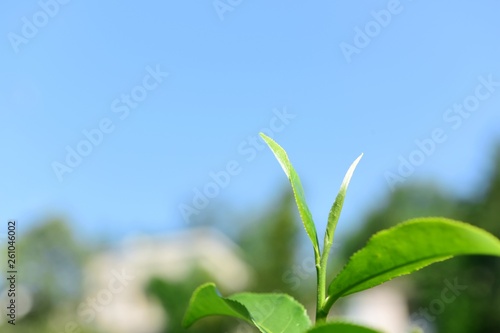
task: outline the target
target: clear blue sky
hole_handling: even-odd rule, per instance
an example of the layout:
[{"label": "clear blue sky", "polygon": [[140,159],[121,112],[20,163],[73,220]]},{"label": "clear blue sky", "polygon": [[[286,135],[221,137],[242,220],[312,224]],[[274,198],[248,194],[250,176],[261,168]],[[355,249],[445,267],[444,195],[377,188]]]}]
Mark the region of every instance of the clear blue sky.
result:
[{"label": "clear blue sky", "polygon": [[[321,230],[346,169],[361,152],[365,154],[353,178],[345,206],[342,225],[355,225],[367,207],[373,207],[391,190],[386,180],[387,171],[397,174],[400,155],[418,162],[417,141],[429,138],[437,127],[441,140],[407,180],[436,179],[456,193],[465,194],[481,181],[494,143],[500,132],[500,34],[499,1],[370,1],[244,1],[218,2],[218,13],[212,1],[159,1],[114,3],[72,0],[67,3],[32,1],[5,1],[0,12],[0,109],[1,139],[0,220],[16,218],[26,226],[51,213],[66,215],[83,234],[109,237],[131,233],[164,231],[186,226],[178,206],[192,204],[194,187],[201,190],[211,181],[210,172],[223,170],[230,163],[238,163],[238,172],[210,203],[222,202],[244,211],[274,198],[287,180],[269,151],[252,148],[248,137],[271,125],[281,130],[274,137],[286,149],[301,176],[312,211]],[[77,151],[78,147],[89,154],[59,180],[53,166],[56,161],[67,166],[67,146]],[[84,133],[102,125],[108,132],[88,147]],[[296,116],[283,126],[272,117],[285,110]],[[464,102],[471,111],[447,110]],[[494,83],[481,84],[479,77]]]}]

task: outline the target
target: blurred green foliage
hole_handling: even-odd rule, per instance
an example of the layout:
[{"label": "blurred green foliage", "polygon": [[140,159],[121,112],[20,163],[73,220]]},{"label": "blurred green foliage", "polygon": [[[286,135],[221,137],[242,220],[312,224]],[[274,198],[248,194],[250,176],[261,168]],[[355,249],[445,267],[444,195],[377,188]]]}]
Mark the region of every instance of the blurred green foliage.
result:
[{"label": "blurred green foliage", "polygon": [[[72,314],[76,314],[76,308],[78,301],[82,296],[82,268],[86,259],[90,256],[92,250],[78,242],[68,224],[59,218],[53,218],[36,226],[18,238],[17,246],[18,286],[22,285],[28,288],[32,301],[31,310],[21,319],[16,321],[16,326],[6,324],[2,326],[0,330],[6,333],[17,332],[29,333],[33,332],[42,333],[55,333],[64,332],[66,323],[74,318],[66,317],[68,309],[74,308]],[[82,333],[93,332],[83,328]]]},{"label": "blurred green foliage", "polygon": [[295,261],[295,254],[297,247],[299,233],[302,233],[302,228],[300,222],[297,217],[294,199],[292,192],[284,192],[280,200],[274,205],[272,209],[261,217],[247,224],[239,236],[238,242],[242,249],[250,266],[254,269],[256,278],[248,290],[256,292],[269,292],[278,291],[294,295],[294,291],[289,284],[284,283],[283,278],[284,273],[292,267]]}]

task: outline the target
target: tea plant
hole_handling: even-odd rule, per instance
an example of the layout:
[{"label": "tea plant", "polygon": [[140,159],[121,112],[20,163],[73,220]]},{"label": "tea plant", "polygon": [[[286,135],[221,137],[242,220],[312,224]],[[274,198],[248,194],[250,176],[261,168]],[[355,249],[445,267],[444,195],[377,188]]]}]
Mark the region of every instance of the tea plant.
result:
[{"label": "tea plant", "polygon": [[261,132],[261,136],[271,149],[284,171],[290,182],[301,219],[313,246],[317,280],[317,296],[315,325],[311,322],[304,307],[289,295],[274,293],[266,294],[240,293],[227,297],[221,297],[213,283],[207,283],[197,288],[193,294],[183,321],[183,326],[188,327],[201,318],[213,315],[231,316],[246,321],[265,333],[337,333],[381,333],[375,330],[335,319],[327,322],[327,317],[332,306],[340,298],[374,287],[399,276],[409,274],[433,263],[445,260],[458,255],[487,255],[500,256],[500,240],[491,234],[477,227],[461,222],[439,217],[431,217],[411,219],[389,229],[376,233],[361,250],[353,254],[345,266],[327,286],[326,277],[328,259],[333,242],[336,226],[339,219],[347,189],[354,171],[362,155],[357,158],[348,169],[329,214],[322,250],[320,248],[316,229],[309,209],[306,203],[303,189],[298,174],[292,166],[284,149]]}]

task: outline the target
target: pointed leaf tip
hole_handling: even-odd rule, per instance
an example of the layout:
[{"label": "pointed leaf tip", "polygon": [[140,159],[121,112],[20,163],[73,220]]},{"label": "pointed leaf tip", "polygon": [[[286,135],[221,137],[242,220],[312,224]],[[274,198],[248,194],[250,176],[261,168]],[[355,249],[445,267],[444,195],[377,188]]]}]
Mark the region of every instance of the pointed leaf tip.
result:
[{"label": "pointed leaf tip", "polygon": [[345,176],[344,177],[341,187],[341,189],[347,189],[348,186],[355,170],[358,164],[362,158],[364,154],[365,153],[361,153],[355,160],[351,165],[348,170]]}]

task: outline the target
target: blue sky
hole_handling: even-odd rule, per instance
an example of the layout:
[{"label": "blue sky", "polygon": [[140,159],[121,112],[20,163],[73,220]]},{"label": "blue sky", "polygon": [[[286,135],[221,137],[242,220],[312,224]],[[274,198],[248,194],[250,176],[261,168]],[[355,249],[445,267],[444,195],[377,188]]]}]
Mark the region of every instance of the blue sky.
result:
[{"label": "blue sky", "polygon": [[[186,226],[179,207],[192,204],[196,189],[202,191],[212,181],[210,173],[225,170],[230,163],[233,173],[204,210],[221,203],[245,212],[274,198],[287,181],[271,153],[251,141],[261,129],[274,127],[274,138],[286,149],[303,182],[313,214],[321,230],[346,169],[361,152],[365,154],[352,180],[345,206],[341,228],[354,227],[368,207],[375,207],[391,189],[386,179],[388,171],[399,177],[400,158],[413,161],[413,170],[403,172],[405,181],[435,179],[455,193],[465,194],[479,184],[487,170],[490,154],[500,131],[499,1],[391,1],[351,2],[239,1],[162,1],[107,3],[95,1],[6,1],[0,14],[0,55],[0,130],[2,174],[0,181],[1,221],[16,217],[26,228],[49,214],[65,215],[83,235],[112,238],[138,232],[162,232]],[[67,165],[68,148],[86,153],[74,168]],[[62,175],[54,171],[54,162],[72,169]],[[90,143],[83,132],[94,133],[94,144]],[[459,113],[452,105],[467,105]],[[421,149],[414,140],[428,144]],[[288,113],[286,121],[275,117]]]}]

